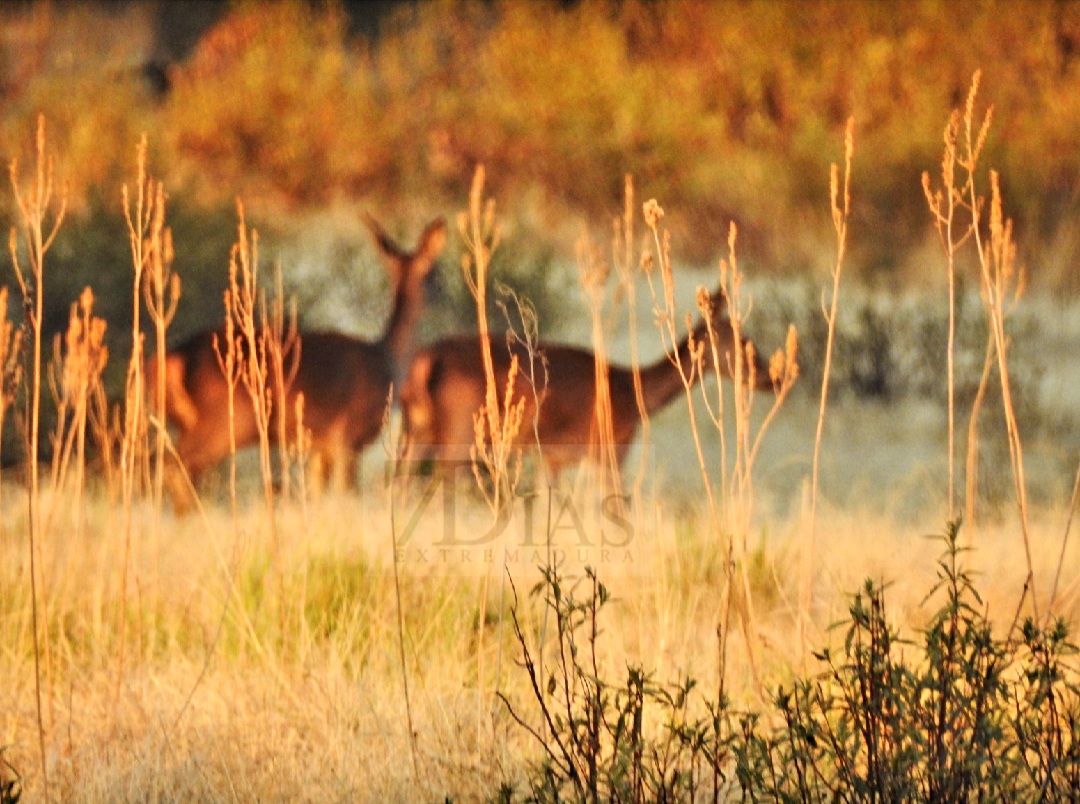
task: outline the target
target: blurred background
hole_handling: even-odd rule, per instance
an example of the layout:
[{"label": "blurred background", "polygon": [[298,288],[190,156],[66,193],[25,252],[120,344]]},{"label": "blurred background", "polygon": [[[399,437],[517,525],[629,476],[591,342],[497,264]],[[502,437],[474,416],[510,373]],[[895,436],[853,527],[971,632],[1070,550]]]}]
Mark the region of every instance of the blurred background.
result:
[{"label": "blurred background", "polygon": [[841,158],[845,120],[855,116],[857,146],[850,273],[898,288],[938,272],[939,248],[920,184],[921,172],[938,170],[949,111],[963,104],[975,69],[984,71],[979,101],[995,109],[984,165],[1001,171],[1007,211],[1016,222],[1024,262],[1039,266],[1032,279],[1067,292],[1077,289],[1080,111],[1080,4],[1058,0],[1025,3],[945,0],[888,3],[728,0],[530,2],[461,0],[275,3],[218,0],[87,2],[34,1],[0,5],[0,156],[29,158],[37,114],[47,114],[50,147],[78,214],[71,231],[100,214],[115,217],[120,183],[133,180],[135,146],[144,131],[150,140],[152,173],[168,183],[181,262],[200,264],[202,237],[185,240],[192,218],[230,217],[236,195],[266,227],[294,234],[341,207],[367,207],[404,230],[432,214],[462,207],[474,166],[486,164],[490,191],[531,250],[547,246],[568,257],[582,224],[604,233],[622,207],[624,174],[634,175],[641,198],[656,197],[664,205],[680,259],[710,264],[723,249],[730,220],[738,223],[744,256],[757,272],[798,274],[828,262],[833,240],[828,207],[828,164]]},{"label": "blurred background", "polygon": [[[148,136],[151,174],[165,181],[183,296],[172,332],[176,340],[220,320],[229,248],[235,236],[237,197],[262,236],[264,269],[278,264],[305,328],[333,326],[367,336],[381,329],[387,307],[385,282],[357,214],[368,209],[406,246],[429,218],[463,209],[474,168],[483,163],[504,231],[494,274],[537,304],[543,336],[575,339],[583,331],[574,246],[584,230],[603,248],[623,207],[624,176],[633,175],[638,201],[655,196],[663,206],[688,301],[695,283],[713,284],[731,221],[738,225],[740,263],[756,289],[751,331],[772,350],[790,320],[801,330],[805,400],[815,399],[823,335],[819,293],[836,251],[829,205],[829,164],[842,161],[845,120],[855,120],[851,229],[836,370],[838,399],[941,401],[943,389],[944,258],[920,182],[925,170],[938,185],[945,125],[952,110],[964,104],[975,69],[982,69],[978,116],[992,105],[993,120],[980,171],[1000,170],[1005,203],[1036,300],[1011,325],[1024,357],[1014,370],[1030,431],[1059,446],[1050,475],[1074,461],[1077,415],[1069,360],[1078,353],[1075,308],[1080,250],[1080,3],[917,0],[890,3],[762,0],[456,0],[353,2],[228,2],[224,0],[81,2],[35,1],[0,4],[0,159],[31,165],[37,115],[45,113],[49,147],[72,210],[46,266],[47,330],[60,331],[81,288],[94,286],[98,313],[109,321],[112,381],[122,376],[130,329],[130,257],[119,188],[135,181],[135,153],[142,133]],[[961,258],[961,392],[974,393],[986,336],[970,248]],[[451,244],[423,337],[469,327],[475,316],[457,268],[458,244]],[[1,192],[0,218],[15,223],[12,193]],[[14,284],[7,265],[0,282]]]}]

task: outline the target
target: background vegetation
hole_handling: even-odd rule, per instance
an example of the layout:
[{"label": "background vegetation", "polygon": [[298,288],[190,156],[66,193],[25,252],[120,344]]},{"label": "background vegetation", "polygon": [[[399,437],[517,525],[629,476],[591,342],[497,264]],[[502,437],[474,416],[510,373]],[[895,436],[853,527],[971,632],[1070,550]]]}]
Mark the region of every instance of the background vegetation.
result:
[{"label": "background vegetation", "polygon": [[148,132],[153,164],[164,176],[174,204],[199,210],[212,219],[239,194],[262,223],[295,234],[307,216],[339,203],[369,206],[394,222],[418,219],[459,199],[477,163],[486,164],[493,196],[513,208],[523,239],[553,238],[564,256],[583,223],[603,230],[621,210],[623,176],[632,172],[643,196],[681,201],[669,222],[689,262],[712,262],[733,219],[757,271],[796,272],[820,265],[827,176],[820,166],[836,156],[846,118],[854,114],[861,149],[853,193],[852,228],[876,234],[851,243],[853,270],[865,278],[904,283],[925,274],[924,246],[935,246],[918,177],[939,164],[943,115],[963,101],[971,74],[980,67],[995,120],[985,159],[1005,176],[1004,194],[1024,237],[1024,261],[1038,260],[1040,282],[1075,289],[1080,166],[1080,8],[1075,3],[918,0],[897,6],[879,3],[734,1],[516,3],[440,0],[351,6],[328,3],[219,3],[202,16],[211,23],[190,49],[165,47],[157,4],[27,4],[5,8],[0,74],[0,156],[28,155],[36,114],[47,109],[60,169],[81,209],[111,202],[141,132]]},{"label": "background vegetation", "polygon": [[[557,331],[566,293],[578,283],[563,270],[583,227],[606,237],[610,220],[621,211],[624,175],[633,173],[641,196],[675,200],[667,221],[685,263],[704,266],[716,259],[731,221],[738,223],[744,261],[754,275],[815,277],[829,260],[826,162],[837,157],[845,119],[854,114],[860,149],[853,187],[852,230],[874,234],[851,239],[851,278],[895,289],[941,282],[940,249],[917,177],[940,163],[942,120],[964,97],[971,74],[980,67],[994,120],[983,163],[1001,170],[1009,212],[1022,232],[1020,262],[1038,264],[1032,282],[1069,293],[1078,286],[1080,183],[1080,4],[914,1],[903,5],[824,2],[482,2],[438,0],[379,4],[203,2],[180,15],[167,4],[28,3],[0,9],[0,159],[28,158],[37,114],[47,110],[50,141],[74,212],[54,252],[62,267],[47,280],[47,335],[64,329],[67,307],[87,283],[95,288],[98,313],[113,323],[127,318],[127,261],[116,258],[119,192],[141,134],[148,134],[151,170],[165,181],[184,296],[171,334],[177,340],[218,320],[237,195],[300,302],[301,323],[371,333],[384,312],[382,278],[354,212],[371,208],[398,234],[457,204],[477,163],[486,164],[491,192],[506,212],[502,278],[537,302],[544,333]],[[457,271],[449,271],[441,293],[435,292],[426,334],[467,326],[473,313]],[[107,334],[113,355],[123,359],[127,341],[115,327]],[[855,379],[871,391],[885,389],[881,376]],[[0,212],[13,221],[10,197],[2,197]],[[974,284],[974,274],[961,265],[960,283]]]}]

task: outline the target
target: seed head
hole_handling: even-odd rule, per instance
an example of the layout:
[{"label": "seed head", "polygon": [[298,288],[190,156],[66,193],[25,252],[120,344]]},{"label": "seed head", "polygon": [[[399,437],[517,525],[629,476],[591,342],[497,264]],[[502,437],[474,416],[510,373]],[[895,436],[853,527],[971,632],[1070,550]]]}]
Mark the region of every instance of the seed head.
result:
[{"label": "seed head", "polygon": [[744,348],[746,359],[746,364],[748,372],[747,385],[751,387],[756,386],[756,362],[755,358],[756,352],[754,345],[751,341],[745,341]]},{"label": "seed head", "polygon": [[703,286],[699,286],[697,290],[696,297],[697,306],[702,315],[706,318],[711,318],[713,311],[713,302],[709,291]]},{"label": "seed head", "polygon": [[649,199],[643,206],[643,212],[647,225],[651,228],[655,228],[659,221],[663,219],[664,215],[663,209],[655,199]]}]

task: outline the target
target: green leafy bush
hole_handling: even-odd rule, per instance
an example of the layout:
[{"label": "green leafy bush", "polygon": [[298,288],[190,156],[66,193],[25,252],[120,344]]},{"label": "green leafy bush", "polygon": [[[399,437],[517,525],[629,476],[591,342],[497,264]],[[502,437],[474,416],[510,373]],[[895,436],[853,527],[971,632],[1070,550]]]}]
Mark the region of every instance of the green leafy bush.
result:
[{"label": "green leafy bush", "polygon": [[[592,570],[582,579],[584,594],[550,568],[534,592],[556,624],[549,644],[532,647],[515,606],[513,620],[536,715],[503,698],[515,721],[535,739],[542,752],[528,772],[526,800],[721,801],[740,795],[747,801],[862,801],[1075,800],[1080,793],[1080,689],[1077,685],[1077,652],[1064,621],[1014,623],[1002,638],[987,618],[984,605],[962,561],[958,522],[947,527],[936,583],[927,596],[942,600],[916,639],[903,638],[890,624],[884,587],[870,581],[851,597],[841,650],[814,653],[823,669],[779,687],[765,711],[736,712],[728,702],[702,699],[692,678],[661,684],[641,667],[629,667],[623,683],[606,678],[597,659],[601,612],[611,599]],[[514,798],[510,785],[500,792],[505,800]]]},{"label": "green leafy bush", "polygon": [[[513,622],[525,672],[540,714],[540,725],[533,725],[500,693],[513,719],[539,742],[544,752],[528,773],[529,801],[539,801],[693,801],[711,785],[715,795],[720,788],[724,775],[718,760],[726,754],[726,740],[720,736],[721,717],[697,717],[692,706],[697,682],[688,677],[673,684],[661,683],[641,666],[627,666],[624,683],[609,681],[600,672],[597,651],[601,629],[598,617],[611,600],[606,588],[590,568],[578,584],[570,584],[550,567],[533,591],[555,621],[553,649],[534,651],[523,631],[515,601]],[[512,786],[501,791],[505,799],[513,798]],[[707,782],[704,772],[715,771]]]}]

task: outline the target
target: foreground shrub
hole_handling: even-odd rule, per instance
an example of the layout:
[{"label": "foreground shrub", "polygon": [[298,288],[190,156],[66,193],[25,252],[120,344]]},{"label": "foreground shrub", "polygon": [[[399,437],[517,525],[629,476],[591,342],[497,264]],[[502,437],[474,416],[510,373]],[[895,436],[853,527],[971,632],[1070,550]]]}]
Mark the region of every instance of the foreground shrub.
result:
[{"label": "foreground shrub", "polygon": [[515,630],[539,719],[530,718],[504,698],[513,718],[536,739],[543,752],[527,774],[528,800],[554,801],[562,799],[640,801],[727,800],[740,792],[745,801],[859,801],[1076,800],[1080,793],[1080,689],[1076,686],[1077,652],[1061,619],[1042,626],[1030,618],[1001,637],[996,636],[969,573],[962,566],[957,522],[947,527],[937,581],[928,596],[944,598],[917,640],[905,640],[889,625],[884,588],[870,580],[851,600],[841,653],[824,650],[814,654],[824,669],[779,687],[765,712],[736,712],[728,701],[697,697],[694,679],[664,685],[640,667],[628,667],[625,683],[605,678],[597,660],[600,612],[610,601],[604,585],[589,570],[582,597],[550,568],[534,591],[557,625],[547,652],[530,647],[515,608]]},{"label": "foreground shrub", "polygon": [[[530,801],[584,800],[641,801],[696,800],[709,786],[706,773],[711,771],[713,797],[717,796],[724,778],[719,760],[728,755],[718,710],[713,717],[698,716],[692,703],[697,682],[688,677],[674,684],[661,683],[641,666],[628,666],[622,683],[601,676],[597,654],[600,613],[611,601],[607,590],[590,568],[583,579],[572,585],[550,567],[532,593],[540,597],[555,623],[554,645],[547,665],[542,651],[534,652],[524,634],[516,605],[513,612],[514,630],[522,653],[522,663],[539,710],[541,725],[534,728],[506,697],[500,694],[512,717],[540,743],[545,754],[531,766],[528,781]],[[513,792],[507,788],[502,795],[510,799]]]}]

